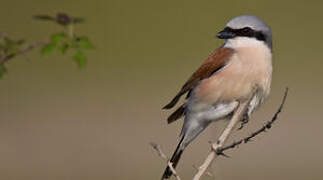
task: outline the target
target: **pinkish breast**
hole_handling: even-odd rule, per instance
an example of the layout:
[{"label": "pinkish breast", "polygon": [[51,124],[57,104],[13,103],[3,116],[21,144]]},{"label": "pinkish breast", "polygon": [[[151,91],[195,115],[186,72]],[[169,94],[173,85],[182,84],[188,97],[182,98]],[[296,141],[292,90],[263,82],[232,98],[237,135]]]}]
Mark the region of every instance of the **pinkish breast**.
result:
[{"label": "pinkish breast", "polygon": [[264,91],[264,95],[268,95],[270,90],[271,76],[272,72],[271,53],[269,48],[260,46],[251,46],[249,47],[239,47],[235,48],[235,52],[230,61],[224,68],[214,74],[210,77],[201,81],[201,83],[195,88],[193,97],[192,102],[197,105],[200,104],[209,105],[213,105],[221,101],[228,101],[237,100],[248,97],[253,91],[253,88],[257,87]]}]

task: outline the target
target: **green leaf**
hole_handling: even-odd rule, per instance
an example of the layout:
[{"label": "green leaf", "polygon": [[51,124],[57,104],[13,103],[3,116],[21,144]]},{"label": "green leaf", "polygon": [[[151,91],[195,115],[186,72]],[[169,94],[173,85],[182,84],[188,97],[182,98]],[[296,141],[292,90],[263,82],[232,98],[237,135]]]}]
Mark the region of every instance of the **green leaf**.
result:
[{"label": "green leaf", "polygon": [[87,49],[94,49],[94,46],[90,40],[86,37],[80,37],[77,39],[77,43],[80,48]]},{"label": "green leaf", "polygon": [[50,54],[57,48],[57,44],[55,43],[50,43],[48,44],[43,46],[41,50],[41,54],[44,56],[46,56]]},{"label": "green leaf", "polygon": [[51,42],[54,43],[59,43],[64,39],[67,37],[66,33],[62,32],[61,33],[57,33],[52,35],[51,38]]},{"label": "green leaf", "polygon": [[6,75],[7,71],[6,67],[2,64],[0,66],[0,79],[2,79],[5,73]]},{"label": "green leaf", "polygon": [[84,52],[78,50],[73,56],[73,58],[76,62],[78,64],[79,68],[81,68],[85,67],[85,66],[87,62],[86,56],[85,56]]},{"label": "green leaf", "polygon": [[69,47],[70,46],[66,43],[64,43],[64,45],[63,43],[61,47],[59,47],[59,51],[63,54],[65,54],[67,51]]}]

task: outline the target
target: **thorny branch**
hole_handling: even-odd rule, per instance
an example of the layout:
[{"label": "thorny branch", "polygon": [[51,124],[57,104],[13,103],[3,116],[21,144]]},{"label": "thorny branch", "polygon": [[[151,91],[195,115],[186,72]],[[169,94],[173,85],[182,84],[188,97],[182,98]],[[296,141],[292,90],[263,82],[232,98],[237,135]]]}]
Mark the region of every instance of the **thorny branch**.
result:
[{"label": "thorny branch", "polygon": [[271,120],[266,122],[265,125],[256,131],[252,133],[248,136],[239,140],[239,141],[234,142],[229,145],[226,146],[217,150],[217,154],[226,156],[223,152],[229,149],[235,148],[238,144],[239,145],[243,143],[247,143],[250,142],[253,138],[260,134],[260,133],[265,132],[271,128],[273,123],[276,121],[279,114],[282,110],[286,100],[288,93],[288,88],[286,88],[283,99],[278,109],[274,115]]},{"label": "thorny branch", "polygon": [[172,164],[169,160],[169,158],[165,155],[161,149],[160,145],[159,145],[155,143],[151,142],[150,144],[151,146],[158,154],[162,159],[166,160],[167,164],[171,170],[174,176],[177,180],[181,180],[179,176],[176,171],[172,165]]}]

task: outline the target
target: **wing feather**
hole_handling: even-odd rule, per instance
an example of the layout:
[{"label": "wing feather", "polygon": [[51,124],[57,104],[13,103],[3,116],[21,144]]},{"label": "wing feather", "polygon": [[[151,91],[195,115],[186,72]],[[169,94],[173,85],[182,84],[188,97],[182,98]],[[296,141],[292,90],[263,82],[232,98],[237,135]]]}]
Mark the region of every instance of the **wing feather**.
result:
[{"label": "wing feather", "polygon": [[181,97],[183,95],[192,89],[202,80],[209,77],[215,72],[219,70],[225,66],[230,59],[234,51],[230,48],[220,48],[216,50],[204,61],[204,62],[191,76],[185,83],[182,87],[181,89],[176,95],[167,105],[162,108],[165,109],[170,109],[175,106]]}]

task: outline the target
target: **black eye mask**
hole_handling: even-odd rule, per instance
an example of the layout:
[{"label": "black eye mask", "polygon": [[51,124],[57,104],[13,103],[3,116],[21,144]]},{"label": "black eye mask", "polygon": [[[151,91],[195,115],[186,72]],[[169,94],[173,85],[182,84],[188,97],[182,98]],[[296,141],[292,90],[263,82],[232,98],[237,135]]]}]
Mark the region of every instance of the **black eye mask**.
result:
[{"label": "black eye mask", "polygon": [[251,27],[246,27],[239,29],[233,29],[229,27],[227,27],[222,31],[225,31],[231,33],[235,35],[234,37],[252,37],[257,39],[258,40],[266,42],[267,38],[265,34],[260,31],[256,31],[250,28]]}]

